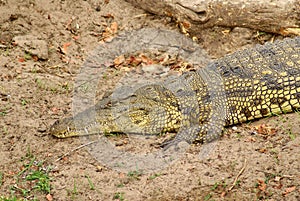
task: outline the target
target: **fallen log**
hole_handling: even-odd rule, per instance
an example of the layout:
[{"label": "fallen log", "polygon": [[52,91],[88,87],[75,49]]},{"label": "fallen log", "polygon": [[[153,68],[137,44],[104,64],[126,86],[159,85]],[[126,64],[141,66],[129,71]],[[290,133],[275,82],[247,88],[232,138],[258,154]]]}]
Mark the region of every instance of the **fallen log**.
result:
[{"label": "fallen log", "polygon": [[228,27],[244,27],[262,31],[286,35],[293,34],[300,35],[300,0],[276,0],[272,1],[258,0],[257,1],[253,0],[157,0],[153,1],[145,0],[125,0],[153,14],[175,18],[178,23],[181,27],[183,32],[191,33],[193,35],[206,28],[210,28],[215,26]]}]

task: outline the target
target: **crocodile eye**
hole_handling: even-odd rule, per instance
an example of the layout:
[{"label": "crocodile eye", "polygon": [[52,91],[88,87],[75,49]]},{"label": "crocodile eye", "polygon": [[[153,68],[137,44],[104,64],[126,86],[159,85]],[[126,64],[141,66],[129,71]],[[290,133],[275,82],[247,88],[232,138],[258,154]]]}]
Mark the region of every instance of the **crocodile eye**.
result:
[{"label": "crocodile eye", "polygon": [[231,73],[230,69],[226,66],[223,65],[219,67],[220,71],[221,74],[225,77],[227,77],[231,75]]}]

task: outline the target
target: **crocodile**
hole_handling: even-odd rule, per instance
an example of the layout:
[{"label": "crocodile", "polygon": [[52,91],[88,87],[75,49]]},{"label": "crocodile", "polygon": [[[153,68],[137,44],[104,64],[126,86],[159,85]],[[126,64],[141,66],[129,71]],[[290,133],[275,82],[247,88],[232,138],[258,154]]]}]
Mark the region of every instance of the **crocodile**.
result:
[{"label": "crocodile", "polygon": [[[111,96],[107,96],[90,108],[74,116],[58,120],[50,127],[50,133],[58,138],[62,138],[100,133],[120,133],[150,135],[156,135],[171,132],[177,133],[173,141],[185,141],[189,143],[200,141],[204,143],[218,139],[222,134],[224,127],[233,125],[277,114],[292,112],[300,108],[300,36],[266,43],[232,53],[208,63],[205,67],[185,73],[178,77],[167,80],[161,83],[154,83],[141,86],[127,96],[113,101]],[[88,119],[95,115],[95,121],[87,121],[88,123],[75,122],[75,119]],[[124,47],[131,42],[127,37]]]}]

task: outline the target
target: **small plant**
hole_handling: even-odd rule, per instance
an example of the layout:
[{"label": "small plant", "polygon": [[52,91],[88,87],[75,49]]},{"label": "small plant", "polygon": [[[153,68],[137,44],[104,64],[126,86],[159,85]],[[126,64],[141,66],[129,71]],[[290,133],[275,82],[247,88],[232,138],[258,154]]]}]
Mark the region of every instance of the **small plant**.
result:
[{"label": "small plant", "polygon": [[84,84],[79,87],[79,88],[81,92],[87,93],[90,88],[91,87],[87,84]]},{"label": "small plant", "polygon": [[62,84],[58,83],[54,83],[48,80],[43,80],[39,78],[35,78],[35,82],[38,89],[39,88],[41,90],[51,91],[53,93],[69,93],[71,88],[71,87],[68,82],[66,82]]},{"label": "small plant", "polygon": [[45,84],[43,83],[41,79],[37,78],[36,77],[35,81],[38,88],[44,89],[45,88]]},{"label": "small plant", "polygon": [[5,197],[1,196],[0,199],[0,201],[21,201],[21,200],[16,198],[15,196],[11,197],[7,198],[9,197]]},{"label": "small plant", "polygon": [[274,179],[276,176],[277,175],[273,174],[269,173],[270,174],[267,174],[264,182],[266,183],[264,184],[268,184],[270,180]]},{"label": "small plant", "polygon": [[215,182],[215,183],[211,189],[213,191],[217,189],[219,185],[219,182]]},{"label": "small plant", "polygon": [[28,104],[27,100],[25,99],[21,99],[21,103],[23,107],[24,106]]},{"label": "small plant", "polygon": [[212,197],[212,195],[211,194],[207,194],[204,198],[205,201],[207,201],[211,199]]},{"label": "small plant", "polygon": [[237,180],[236,184],[234,185],[239,186],[240,186],[241,182],[241,180]]},{"label": "small plant", "polygon": [[291,130],[292,129],[288,129],[288,134],[291,140],[295,140],[296,136]]},{"label": "small plant", "polygon": [[2,108],[0,108],[0,115],[3,116],[7,115],[12,109],[12,107],[8,105]]},{"label": "small plant", "polygon": [[50,193],[50,179],[47,172],[39,170],[31,172],[29,175],[26,176],[26,180],[31,181],[35,181],[35,186],[34,184],[33,189],[38,189],[38,190],[46,193]]},{"label": "small plant", "polygon": [[119,188],[121,188],[125,186],[123,183],[122,183],[115,185]]},{"label": "small plant", "polygon": [[64,82],[66,83],[61,84],[61,88],[67,91],[71,90],[70,89],[69,83],[68,82]]},{"label": "small plant", "polygon": [[154,173],[156,174],[150,176],[149,179],[151,180],[155,179],[155,178],[160,176],[162,174],[158,173]]},{"label": "small plant", "polygon": [[128,172],[127,176],[134,179],[139,179],[139,178],[142,174],[142,172],[138,170],[136,170]]},{"label": "small plant", "polygon": [[236,138],[241,139],[242,137],[241,133],[239,132],[236,133]]},{"label": "small plant", "polygon": [[95,187],[90,178],[88,175],[85,176],[87,179],[91,190],[95,190]]},{"label": "small plant", "polygon": [[50,194],[51,189],[50,182],[51,180],[49,176],[49,171],[51,170],[50,166],[45,166],[44,161],[40,161],[34,156],[29,147],[26,154],[26,155],[19,160],[23,163],[21,170],[15,175],[16,179],[16,183],[9,187],[11,191],[11,197],[7,199],[3,197],[3,199],[8,201],[13,200],[20,200],[16,198],[21,196],[25,199],[31,196],[31,200],[36,200],[35,196],[37,191],[43,194]]},{"label": "small plant", "polygon": [[30,53],[26,52],[25,51],[24,58],[25,60],[29,60],[32,59],[32,55]]},{"label": "small plant", "polygon": [[72,193],[75,195],[77,195],[78,194],[77,187],[75,179],[74,178],[73,189]]},{"label": "small plant", "polygon": [[0,188],[2,186],[3,182],[3,174],[4,173],[0,172]]},{"label": "small plant", "polygon": [[31,73],[36,74],[38,71],[34,66],[31,70]]},{"label": "small plant", "polygon": [[118,200],[122,201],[126,198],[124,198],[124,193],[122,192],[119,192],[115,193],[115,194],[113,198],[114,200],[118,199]]},{"label": "small plant", "polygon": [[78,192],[75,178],[74,177],[73,188],[72,190],[67,190],[69,195],[71,195],[71,199],[74,200],[76,195],[78,194]]},{"label": "small plant", "polygon": [[[11,51],[7,46],[5,49],[3,48],[0,49],[0,54],[4,56],[9,56],[11,52]],[[1,199],[0,198],[0,200],[1,200]]]}]

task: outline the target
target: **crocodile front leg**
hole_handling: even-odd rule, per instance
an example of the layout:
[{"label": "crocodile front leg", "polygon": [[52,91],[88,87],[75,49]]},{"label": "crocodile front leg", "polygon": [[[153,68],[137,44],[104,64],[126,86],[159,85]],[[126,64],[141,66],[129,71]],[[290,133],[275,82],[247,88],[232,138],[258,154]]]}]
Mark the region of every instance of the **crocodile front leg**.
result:
[{"label": "crocodile front leg", "polygon": [[173,144],[177,144],[181,141],[185,141],[191,143],[195,141],[210,142],[220,137],[225,124],[226,117],[228,112],[224,87],[222,78],[216,69],[216,67],[212,64],[209,68],[201,69],[196,72],[188,73],[184,75],[175,83],[167,84],[167,87],[175,93],[180,106],[181,120],[180,128],[176,137],[171,141],[163,143],[164,147],[168,147]]}]

